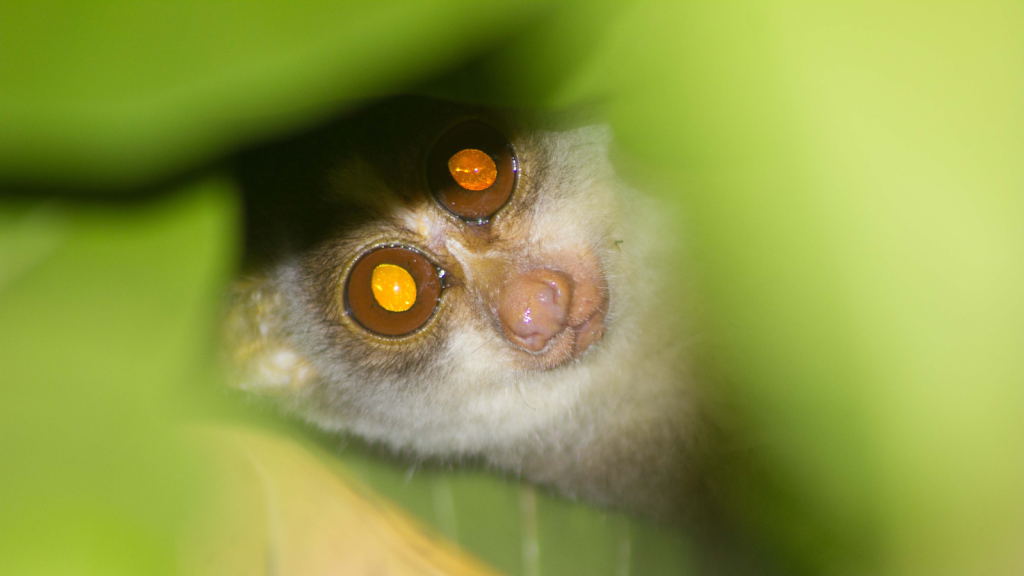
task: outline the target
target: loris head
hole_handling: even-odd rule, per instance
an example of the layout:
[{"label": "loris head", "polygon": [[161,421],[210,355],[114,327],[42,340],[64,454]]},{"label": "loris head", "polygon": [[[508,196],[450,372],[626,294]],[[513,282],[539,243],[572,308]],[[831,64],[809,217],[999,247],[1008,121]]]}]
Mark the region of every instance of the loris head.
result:
[{"label": "loris head", "polygon": [[[638,209],[622,205],[629,193],[615,178],[607,157],[608,133],[601,127],[553,127],[539,119],[417,99],[403,99],[379,104],[304,144],[271,148],[251,157],[244,171],[251,193],[249,243],[255,257],[250,275],[238,283],[228,330],[241,388],[279,396],[287,406],[324,428],[348,431],[419,455],[456,456],[512,447],[554,421],[588,409],[587,395],[612,406],[626,396],[609,387],[629,387],[650,373],[630,371],[655,353],[656,330],[643,337],[640,318],[651,315],[654,285],[642,267],[657,234],[625,230]],[[657,228],[656,217],[645,211],[646,225]]]}]

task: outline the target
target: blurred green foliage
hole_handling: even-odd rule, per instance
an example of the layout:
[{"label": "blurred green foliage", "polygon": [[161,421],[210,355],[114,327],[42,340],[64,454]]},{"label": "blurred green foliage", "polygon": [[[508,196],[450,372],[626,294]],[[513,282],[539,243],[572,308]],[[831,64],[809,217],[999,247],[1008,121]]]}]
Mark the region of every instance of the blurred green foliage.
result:
[{"label": "blurred green foliage", "polygon": [[[173,533],[195,477],[173,433],[175,422],[197,409],[176,391],[209,378],[218,295],[237,258],[238,196],[230,181],[206,174],[222,155],[263,138],[304,128],[369,97],[406,89],[517,106],[599,105],[614,128],[623,175],[683,207],[692,269],[699,295],[702,372],[725,406],[747,462],[726,482],[733,515],[798,573],[1015,574],[1024,566],[1024,222],[1024,7],[1019,3],[781,2],[583,3],[344,2],[331,4],[6,2],[0,5],[0,182],[4,186],[0,230],[0,573],[160,573],[173,571]],[[408,489],[386,470],[364,476],[445,532],[452,526],[413,491],[451,490],[457,518],[472,518],[474,497],[516,505],[519,489],[472,477],[425,474]],[[563,526],[550,545],[596,534],[578,549],[578,567],[599,561],[620,525],[602,526],[595,512],[551,501],[547,526]],[[674,537],[634,526],[635,573],[672,573]],[[459,533],[459,541],[511,574],[523,569],[516,553],[474,533]],[[154,195],[151,187],[170,176],[183,183]],[[570,570],[552,559],[544,574]],[[649,556],[666,565],[639,567]],[[119,201],[95,199],[119,191]]]},{"label": "blurred green foliage", "polygon": [[175,529],[195,478],[172,427],[183,414],[182,383],[208,377],[218,294],[237,257],[238,211],[233,188],[223,180],[209,179],[187,186],[168,197],[137,203],[110,205],[52,200],[7,200],[0,211],[0,259],[4,272],[0,285],[0,371],[3,375],[0,396],[0,574],[170,573],[173,569]]},{"label": "blurred green foliage", "polygon": [[99,191],[117,190],[198,165],[254,139],[308,126],[356,100],[401,89],[413,80],[430,76],[471,53],[510,35],[537,8],[530,2],[493,2],[483,11],[461,2],[367,1],[308,4],[259,1],[242,3],[187,0],[182,2],[3,2],[0,7],[0,177],[8,181],[89,187]]}]

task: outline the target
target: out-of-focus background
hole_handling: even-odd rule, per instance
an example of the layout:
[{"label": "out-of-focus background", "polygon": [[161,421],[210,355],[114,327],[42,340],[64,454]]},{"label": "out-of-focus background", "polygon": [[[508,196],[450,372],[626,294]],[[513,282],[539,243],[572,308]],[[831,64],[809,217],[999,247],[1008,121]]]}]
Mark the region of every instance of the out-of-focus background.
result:
[{"label": "out-of-focus background", "polygon": [[[728,408],[728,425],[744,445],[745,461],[722,488],[731,520],[788,574],[1024,574],[1024,5],[1019,2],[777,2],[424,2],[246,3],[10,2],[0,3],[0,574],[168,574],[202,566],[180,552],[213,484],[245,492],[208,464],[209,439],[195,428],[230,420],[272,431],[272,416],[237,415],[217,389],[216,326],[222,291],[240,259],[240,201],[229,160],[247,147],[315,127],[373,97],[407,91],[510,106],[559,109],[584,105],[602,111],[615,132],[619,171],[632,182],[679,205],[690,251],[685,281],[699,294],[695,351],[706,384]],[[335,459],[311,445],[308,455],[351,475],[492,567],[507,574],[695,574],[688,538],[473,472],[399,470],[358,454]]]}]

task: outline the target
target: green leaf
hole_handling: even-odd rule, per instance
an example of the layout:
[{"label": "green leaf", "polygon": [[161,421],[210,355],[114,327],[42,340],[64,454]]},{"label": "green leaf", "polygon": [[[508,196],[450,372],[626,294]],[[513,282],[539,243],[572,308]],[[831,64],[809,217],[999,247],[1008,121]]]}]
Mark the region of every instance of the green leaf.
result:
[{"label": "green leaf", "polygon": [[459,1],[336,2],[315,4],[263,2],[229,3],[190,1],[172,3],[94,2],[4,2],[0,8],[0,179],[47,186],[70,185],[108,192],[191,169],[261,137],[293,131],[335,113],[353,101],[399,90],[461,60],[465,54],[502,40],[534,14],[534,2],[489,2],[486,7]]},{"label": "green leaf", "polygon": [[3,372],[0,405],[0,573],[169,573],[173,567],[175,530],[195,472],[173,434],[173,424],[182,416],[184,391],[210,364],[210,332],[218,307],[219,293],[236,254],[237,214],[233,188],[223,180],[209,180],[186,187],[177,194],[133,204],[79,204],[66,201],[5,200],[0,206],[0,279],[0,319],[0,364]]}]

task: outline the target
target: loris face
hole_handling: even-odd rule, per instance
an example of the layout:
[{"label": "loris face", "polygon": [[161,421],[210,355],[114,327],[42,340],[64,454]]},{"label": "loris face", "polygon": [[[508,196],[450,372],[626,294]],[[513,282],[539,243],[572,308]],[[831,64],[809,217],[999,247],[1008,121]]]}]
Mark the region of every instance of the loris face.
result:
[{"label": "loris face", "polygon": [[494,465],[600,501],[616,503],[623,480],[594,477],[621,465],[662,477],[673,464],[687,402],[671,330],[653,320],[666,312],[663,277],[652,265],[672,243],[657,208],[618,182],[607,158],[609,135],[604,127],[554,127],[536,118],[407,98],[378,105],[312,142],[255,154],[245,171],[250,184],[250,247],[258,256],[249,276],[239,281],[227,329],[241,388],[278,397],[286,407],[325,429],[349,432],[419,457],[481,456]]}]

